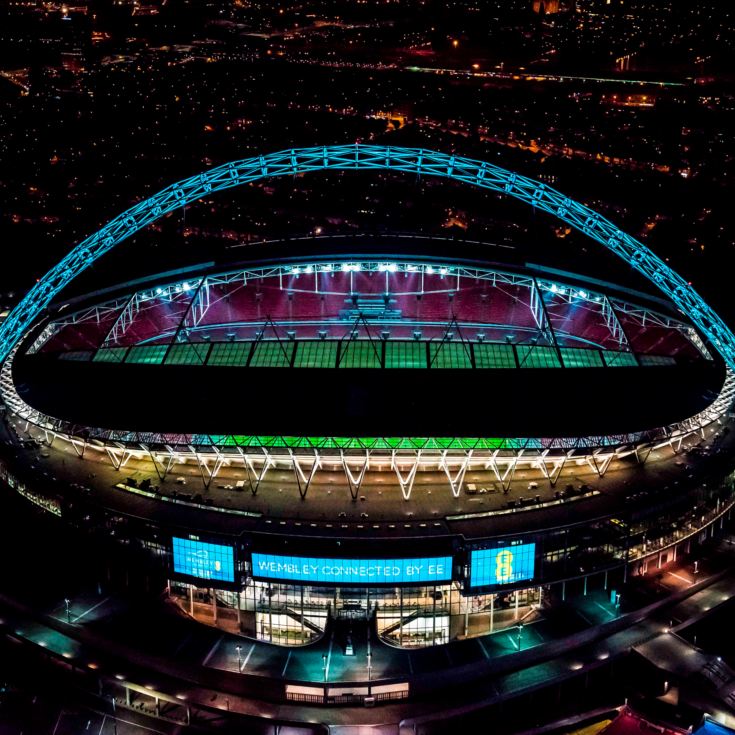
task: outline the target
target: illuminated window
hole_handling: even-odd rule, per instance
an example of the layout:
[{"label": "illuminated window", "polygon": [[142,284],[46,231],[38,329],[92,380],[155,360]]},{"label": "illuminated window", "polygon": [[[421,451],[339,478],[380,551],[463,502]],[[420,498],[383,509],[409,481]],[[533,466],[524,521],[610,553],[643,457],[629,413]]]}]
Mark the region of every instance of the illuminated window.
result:
[{"label": "illuminated window", "polygon": [[343,340],[341,344],[341,351],[339,359],[339,367],[344,368],[381,368],[381,360],[380,353],[381,343],[368,340]]},{"label": "illuminated window", "polygon": [[336,365],[338,342],[334,341],[318,340],[320,341],[304,341],[297,344],[296,354],[294,362],[294,367],[319,368],[334,368]]},{"label": "illuminated window", "polygon": [[462,343],[445,342],[443,343],[437,342],[435,343],[430,343],[430,364],[432,368],[449,368],[453,369],[464,368],[471,368],[472,365],[468,347]]},{"label": "illuminated window", "polygon": [[565,367],[569,368],[586,367],[603,367],[603,361],[599,351],[592,349],[568,348],[562,348],[560,350]]},{"label": "illuminated window", "polygon": [[516,348],[519,366],[523,368],[557,368],[561,367],[556,349],[552,347],[533,345],[517,345]]},{"label": "illuminated window", "polygon": [[475,343],[473,347],[476,368],[484,369],[509,368],[517,368],[513,346],[509,344],[499,344]]},{"label": "illuminated window", "polygon": [[426,348],[424,343],[414,341],[410,342],[398,341],[388,341],[385,345],[385,368],[426,368],[427,364]]},{"label": "illuminated window", "polygon": [[116,363],[123,362],[128,349],[127,347],[115,347],[111,348],[102,348],[97,351],[93,359],[94,362],[109,362]]},{"label": "illuminated window", "polygon": [[185,344],[177,344],[172,346],[165,360],[165,364],[184,365],[200,365],[205,364],[210,347],[207,343],[189,343]]},{"label": "illuminated window", "polygon": [[219,343],[213,344],[211,350],[207,363],[208,365],[227,366],[246,366],[251,348],[252,343],[248,342],[238,342],[236,343]]},{"label": "illuminated window", "polygon": [[130,348],[125,361],[128,363],[145,364],[160,364],[162,363],[168,349],[168,345],[137,345]]},{"label": "illuminated window", "polygon": [[250,367],[290,367],[294,348],[294,342],[290,341],[283,341],[273,340],[271,341],[263,341],[255,343],[253,355],[250,361]]},{"label": "illuminated window", "polygon": [[638,363],[634,354],[629,352],[604,351],[603,355],[606,365],[610,367],[638,366]]},{"label": "illuminated window", "polygon": [[642,366],[669,366],[677,364],[675,358],[671,356],[657,355],[639,355],[638,358]]}]

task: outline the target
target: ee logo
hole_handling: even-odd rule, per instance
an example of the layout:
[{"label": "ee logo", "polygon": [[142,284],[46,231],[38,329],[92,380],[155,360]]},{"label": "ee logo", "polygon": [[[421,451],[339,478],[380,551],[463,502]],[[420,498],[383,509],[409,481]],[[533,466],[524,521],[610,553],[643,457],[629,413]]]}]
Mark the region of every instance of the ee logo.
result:
[{"label": "ee logo", "polygon": [[513,573],[513,562],[514,556],[512,552],[507,549],[502,549],[496,556],[496,571],[495,575],[498,583],[507,582],[512,581]]}]

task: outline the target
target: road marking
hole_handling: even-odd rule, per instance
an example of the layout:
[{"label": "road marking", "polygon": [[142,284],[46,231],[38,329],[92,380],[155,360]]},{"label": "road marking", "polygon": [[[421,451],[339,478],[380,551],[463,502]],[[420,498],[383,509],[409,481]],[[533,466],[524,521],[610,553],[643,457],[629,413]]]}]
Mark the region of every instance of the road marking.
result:
[{"label": "road marking", "polygon": [[224,638],[224,635],[221,635],[215,642],[210,649],[208,653],[201,664],[205,667],[221,643]]},{"label": "road marking", "polygon": [[292,652],[290,649],[281,674],[281,678],[284,678],[288,665],[289,664]]},{"label": "road marking", "polygon": [[592,626],[594,624],[578,609],[574,610],[588,625]]},{"label": "road marking", "polygon": [[75,618],[73,618],[73,622],[77,622],[91,612],[106,602],[111,598],[106,597],[105,598],[86,610]]},{"label": "road marking", "polygon": [[63,708],[59,713],[56,723],[52,732],[52,735],[55,735],[59,725],[61,719],[64,713]]},{"label": "road marking", "polygon": [[674,572],[669,572],[670,575],[690,585],[694,584],[693,583],[692,581]]},{"label": "road marking", "polygon": [[613,616],[611,617],[615,617],[615,614],[606,608],[600,603],[596,601],[593,603],[601,609],[607,614]]},{"label": "road marking", "polygon": [[100,728],[98,732],[98,735],[102,735],[103,730],[106,720],[106,715],[107,714],[103,715],[103,719],[101,723]]},{"label": "road marking", "polygon": [[240,670],[241,671],[246,667],[256,645],[257,644],[253,643],[246,657],[242,663]]},{"label": "road marking", "polygon": [[483,652],[484,656],[489,659],[490,657],[488,652],[482,640],[478,638],[478,642],[480,647]]},{"label": "road marking", "polygon": [[332,650],[333,642],[333,634],[330,640],[328,652],[325,673],[325,678],[328,682],[329,674],[329,670],[331,659]]}]

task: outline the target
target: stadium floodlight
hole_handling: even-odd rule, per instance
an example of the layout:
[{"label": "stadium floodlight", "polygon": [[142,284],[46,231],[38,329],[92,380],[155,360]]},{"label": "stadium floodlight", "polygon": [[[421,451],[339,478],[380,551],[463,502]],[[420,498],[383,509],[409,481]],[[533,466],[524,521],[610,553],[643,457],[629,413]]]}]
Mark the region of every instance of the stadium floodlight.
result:
[{"label": "stadium floodlight", "polygon": [[27,331],[65,286],[118,244],[158,219],[216,192],[268,178],[325,170],[389,170],[418,175],[446,178],[512,197],[556,218],[606,247],[655,284],[692,322],[710,341],[729,367],[735,369],[735,334],[687,282],[647,247],[598,213],[545,184],[484,161],[424,149],[376,145],[347,144],[289,149],[227,163],[173,184],[126,210],[79,244],[32,287],[0,326],[0,361],[4,360]]}]

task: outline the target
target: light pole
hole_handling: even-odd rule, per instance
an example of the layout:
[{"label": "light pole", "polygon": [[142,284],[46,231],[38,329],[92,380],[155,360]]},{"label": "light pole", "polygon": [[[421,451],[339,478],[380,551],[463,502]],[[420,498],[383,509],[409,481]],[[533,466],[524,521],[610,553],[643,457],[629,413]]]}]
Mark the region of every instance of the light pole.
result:
[{"label": "light pole", "polygon": [[523,628],[523,624],[519,623],[517,626],[518,633],[517,646],[519,652],[521,649],[521,644]]},{"label": "light pole", "polygon": [[368,649],[366,656],[367,656],[367,665],[368,687],[368,697],[371,693],[371,677],[372,665],[371,661],[372,657],[371,651]]},{"label": "light pole", "polygon": [[238,673],[241,672],[242,667],[241,650],[241,646],[236,644],[235,648],[237,655],[238,669]]},{"label": "light pole", "polygon": [[70,604],[70,599],[65,597],[64,601],[66,610],[66,613],[67,623],[71,623]]},{"label": "light pole", "polygon": [[322,654],[322,659],[323,677],[325,684],[327,681],[327,658],[326,654]]}]

